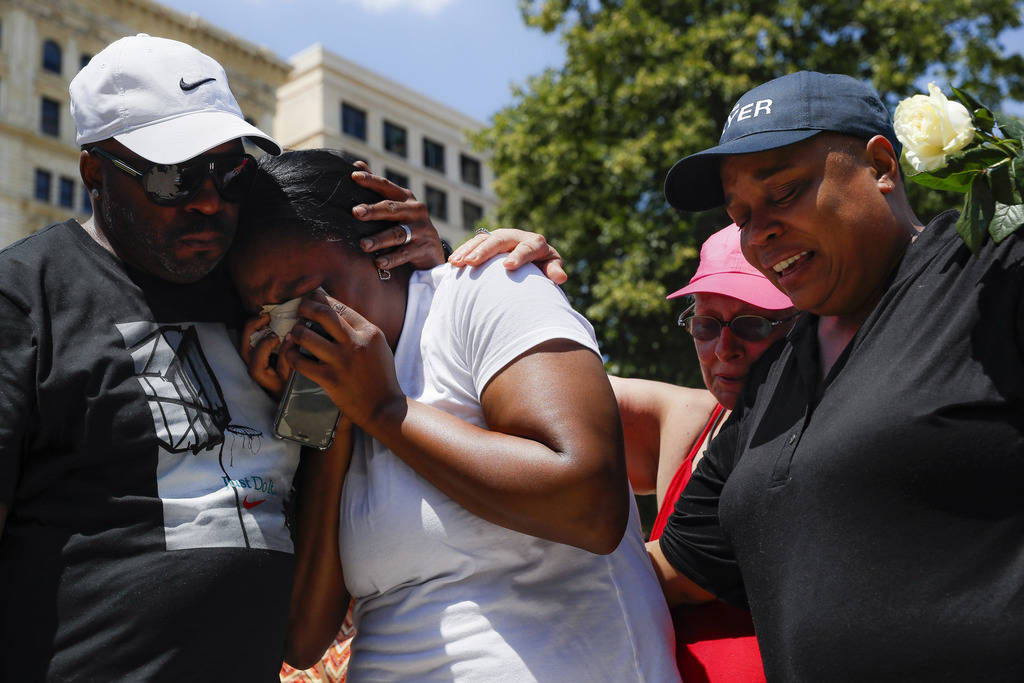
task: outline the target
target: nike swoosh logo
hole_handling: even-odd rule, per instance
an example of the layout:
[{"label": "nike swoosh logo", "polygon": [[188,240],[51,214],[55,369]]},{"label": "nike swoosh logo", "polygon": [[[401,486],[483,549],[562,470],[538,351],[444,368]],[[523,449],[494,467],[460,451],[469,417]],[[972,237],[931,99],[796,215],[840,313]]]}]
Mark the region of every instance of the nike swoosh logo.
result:
[{"label": "nike swoosh logo", "polygon": [[192,90],[206,83],[211,82],[217,80],[213,77],[209,77],[192,83],[186,83],[182,77],[179,82],[179,86],[181,90],[187,92]]},{"label": "nike swoosh logo", "polygon": [[267,499],[261,499],[250,503],[247,499],[247,495],[242,502],[243,507],[247,509],[251,509],[263,503]]}]

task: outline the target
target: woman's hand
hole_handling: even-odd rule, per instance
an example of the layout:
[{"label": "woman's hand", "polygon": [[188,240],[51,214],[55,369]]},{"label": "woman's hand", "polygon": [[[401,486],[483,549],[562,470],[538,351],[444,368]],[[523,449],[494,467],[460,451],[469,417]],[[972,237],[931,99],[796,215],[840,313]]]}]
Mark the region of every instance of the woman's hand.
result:
[{"label": "woman's hand", "polygon": [[[355,164],[364,170],[352,173],[353,181],[384,196],[385,200],[371,205],[361,204],[352,208],[353,216],[362,221],[377,220],[396,222],[400,225],[361,239],[360,246],[363,251],[369,253],[393,247],[398,247],[393,251],[375,258],[376,265],[383,269],[391,269],[410,262],[416,269],[427,269],[444,263],[444,254],[439,236],[431,221],[426,205],[416,199],[411,191],[371,172],[365,162],[360,161]],[[401,224],[409,228],[408,234]]]},{"label": "woman's hand", "polygon": [[254,348],[250,343],[250,339],[256,331],[267,326],[271,320],[267,313],[247,321],[243,329],[240,350],[241,355],[248,368],[250,376],[275,399],[280,399],[292,368],[282,353],[280,339],[274,334],[267,334],[258,340]]},{"label": "woman's hand", "polygon": [[454,267],[479,266],[501,253],[509,253],[503,264],[507,270],[516,270],[529,263],[534,262],[548,278],[556,284],[563,284],[568,278],[562,266],[562,259],[558,252],[548,244],[543,235],[518,229],[501,228],[488,232],[480,232],[454,250],[448,260]]},{"label": "woman's hand", "polygon": [[[404,409],[405,399],[396,377],[393,354],[382,331],[348,306],[321,292],[313,292],[305,297],[299,308],[299,316],[319,323],[333,340],[325,338],[301,324],[297,324],[289,334],[282,348],[282,354],[294,369],[320,385],[343,413],[356,424],[364,426],[383,412]],[[315,360],[302,355],[296,346],[302,347],[315,356]]]}]

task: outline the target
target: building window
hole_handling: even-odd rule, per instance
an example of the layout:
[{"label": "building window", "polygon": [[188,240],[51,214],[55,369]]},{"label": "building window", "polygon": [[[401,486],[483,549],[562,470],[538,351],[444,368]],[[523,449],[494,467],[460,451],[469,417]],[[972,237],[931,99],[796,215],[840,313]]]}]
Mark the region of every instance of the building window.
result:
[{"label": "building window", "polygon": [[366,111],[352,106],[346,103],[342,103],[342,131],[346,134],[365,141],[366,139]]},{"label": "building window", "polygon": [[445,171],[444,145],[424,137],[423,142],[423,162],[426,167],[437,171],[443,174]]},{"label": "building window", "polygon": [[42,51],[42,69],[59,75],[62,71],[62,51],[60,46],[53,40],[49,39],[43,42]]},{"label": "building window", "polygon": [[475,229],[483,219],[484,211],[482,207],[470,201],[462,200],[462,222],[464,229],[469,230]]},{"label": "building window", "polygon": [[89,188],[84,185],[82,186],[81,205],[81,209],[84,215],[92,215],[92,206]]},{"label": "building window", "polygon": [[80,56],[80,63],[79,68],[81,69],[88,65],[89,62],[91,61],[92,55],[83,52]]},{"label": "building window", "polygon": [[385,178],[398,186],[407,189],[410,187],[409,177],[401,173],[385,168]]},{"label": "building window", "polygon": [[460,154],[460,169],[462,181],[475,187],[481,187],[481,164],[479,160],[464,154]]},{"label": "building window", "polygon": [[75,184],[74,180],[65,176],[59,177],[58,192],[58,204],[63,207],[70,208],[74,208],[74,198]]},{"label": "building window", "polygon": [[40,201],[49,203],[51,198],[51,183],[52,177],[50,172],[39,168],[35,169],[34,188],[34,198]]},{"label": "building window", "polygon": [[43,133],[56,137],[60,136],[60,102],[42,96],[41,101],[40,128]]},{"label": "building window", "polygon": [[402,157],[407,157],[407,132],[405,128],[397,125],[385,120],[383,124],[384,146],[386,150]]},{"label": "building window", "polygon": [[445,192],[427,185],[425,188],[425,201],[430,215],[438,220],[447,221],[448,219],[447,196]]}]

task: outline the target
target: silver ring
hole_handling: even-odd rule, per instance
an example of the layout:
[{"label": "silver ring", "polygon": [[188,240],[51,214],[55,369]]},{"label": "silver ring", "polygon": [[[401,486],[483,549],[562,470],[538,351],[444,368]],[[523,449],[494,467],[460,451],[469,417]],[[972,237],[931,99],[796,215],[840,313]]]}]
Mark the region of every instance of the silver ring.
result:
[{"label": "silver ring", "polygon": [[405,232],[405,238],[402,244],[403,246],[407,244],[411,241],[412,237],[412,231],[408,226],[404,224],[400,224],[400,226]]},{"label": "silver ring", "polygon": [[491,234],[489,230],[483,227],[480,227],[475,230],[474,234],[476,235],[480,235],[482,234],[487,235]]}]

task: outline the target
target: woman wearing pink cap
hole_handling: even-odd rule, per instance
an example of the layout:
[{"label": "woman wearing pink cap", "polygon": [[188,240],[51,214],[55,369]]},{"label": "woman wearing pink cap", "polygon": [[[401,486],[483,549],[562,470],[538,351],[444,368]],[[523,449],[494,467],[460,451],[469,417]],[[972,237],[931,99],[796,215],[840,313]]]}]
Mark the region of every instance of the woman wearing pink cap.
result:
[{"label": "woman wearing pink cap", "polygon": [[[651,532],[651,543],[656,543],[699,458],[738,400],[751,365],[788,330],[796,312],[790,300],[746,261],[740,250],[739,228],[732,224],[711,236],[702,247],[699,268],[689,284],[667,298],[691,295],[695,302],[682,313],[679,322],[693,337],[707,391],[642,380],[612,378],[625,429],[628,477],[636,493],[656,493],[659,512]],[[676,607],[673,612],[677,643],[677,661],[683,680],[717,683],[765,680],[750,613],[710,598],[708,603]]]}]

